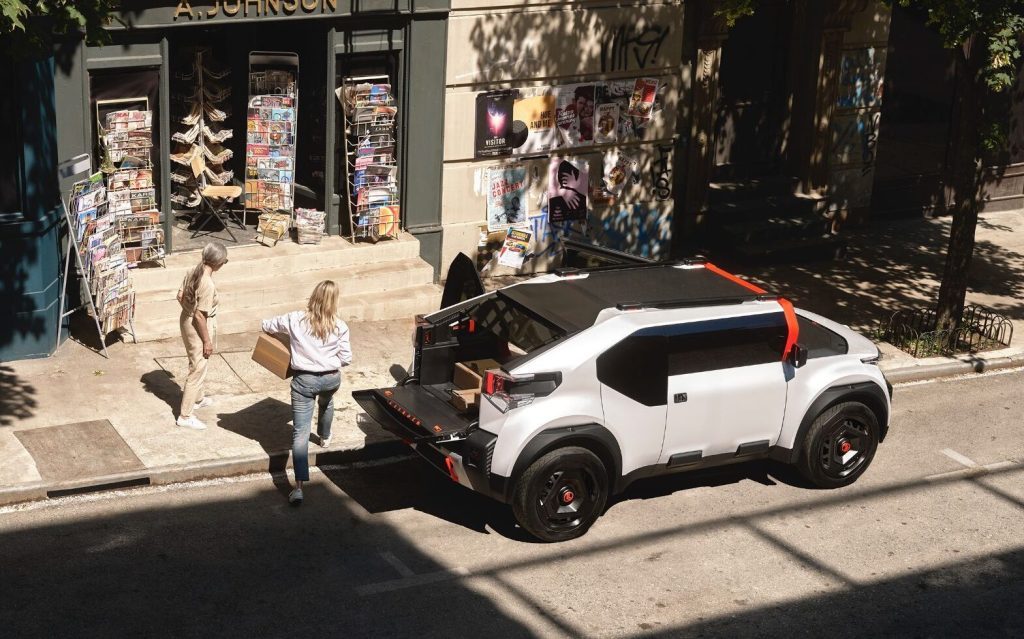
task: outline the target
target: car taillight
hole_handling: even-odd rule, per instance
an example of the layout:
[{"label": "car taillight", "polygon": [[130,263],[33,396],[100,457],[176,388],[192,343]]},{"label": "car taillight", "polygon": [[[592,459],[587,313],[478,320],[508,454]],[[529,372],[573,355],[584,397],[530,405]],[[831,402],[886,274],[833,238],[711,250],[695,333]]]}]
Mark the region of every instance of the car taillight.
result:
[{"label": "car taillight", "polygon": [[501,412],[505,413],[515,408],[531,404],[538,397],[549,395],[561,383],[561,373],[547,373],[520,375],[510,375],[498,370],[490,370],[485,372],[482,387],[482,395]]}]

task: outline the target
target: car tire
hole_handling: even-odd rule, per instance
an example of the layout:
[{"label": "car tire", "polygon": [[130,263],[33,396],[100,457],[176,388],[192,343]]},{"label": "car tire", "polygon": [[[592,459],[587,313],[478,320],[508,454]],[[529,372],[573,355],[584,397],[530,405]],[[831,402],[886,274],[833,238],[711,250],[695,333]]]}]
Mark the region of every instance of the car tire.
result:
[{"label": "car tire", "polygon": [[839,403],[826,409],[815,418],[804,440],[797,466],[802,476],[816,487],[830,489],[850,485],[860,477],[871,463],[878,446],[880,431],[878,420],[874,413],[864,404],[852,401]]},{"label": "car tire", "polygon": [[545,542],[567,541],[582,536],[602,513],[608,498],[608,476],[604,465],[594,452],[581,447],[565,447],[547,453],[531,464],[515,484],[512,505],[516,519],[525,530],[538,539]]}]

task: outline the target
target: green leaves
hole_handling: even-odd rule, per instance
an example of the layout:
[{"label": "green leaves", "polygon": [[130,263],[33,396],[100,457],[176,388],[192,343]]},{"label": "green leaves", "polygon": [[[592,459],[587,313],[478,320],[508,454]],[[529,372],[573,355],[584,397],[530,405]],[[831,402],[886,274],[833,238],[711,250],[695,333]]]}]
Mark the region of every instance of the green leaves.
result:
[{"label": "green leaves", "polygon": [[114,13],[119,4],[119,0],[0,0],[0,55],[19,57],[46,55],[51,51],[55,39],[68,34],[82,33],[89,44],[101,44],[110,40],[105,28],[115,18]]},{"label": "green leaves", "polygon": [[18,0],[0,0],[0,28],[0,36],[15,29],[25,31],[24,19],[28,14],[29,9],[25,3]]}]

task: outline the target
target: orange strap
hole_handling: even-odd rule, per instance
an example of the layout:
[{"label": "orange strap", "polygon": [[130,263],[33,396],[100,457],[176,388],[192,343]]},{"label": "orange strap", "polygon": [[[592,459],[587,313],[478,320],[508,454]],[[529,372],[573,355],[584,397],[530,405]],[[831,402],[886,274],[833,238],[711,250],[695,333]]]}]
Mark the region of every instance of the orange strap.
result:
[{"label": "orange strap", "polygon": [[705,263],[704,267],[708,270],[726,278],[748,289],[757,294],[766,294],[765,290],[722,269],[710,263]]},{"label": "orange strap", "polygon": [[785,316],[788,329],[787,341],[783,352],[782,359],[785,360],[788,356],[794,345],[797,343],[799,334],[799,327],[793,306],[791,302],[784,298],[779,298],[778,302],[782,308]]}]

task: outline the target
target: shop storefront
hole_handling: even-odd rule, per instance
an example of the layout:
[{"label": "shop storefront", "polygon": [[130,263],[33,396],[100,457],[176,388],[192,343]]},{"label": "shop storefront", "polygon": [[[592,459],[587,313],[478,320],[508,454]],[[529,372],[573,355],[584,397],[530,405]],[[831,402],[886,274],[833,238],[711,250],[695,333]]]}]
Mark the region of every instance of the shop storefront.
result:
[{"label": "shop storefront", "polygon": [[[158,1],[125,3],[124,28],[113,29],[113,42],[103,47],[78,47],[56,73],[58,155],[63,159],[89,152],[96,170],[123,157],[107,143],[114,127],[132,127],[119,138],[146,136],[151,144],[140,176],[151,180],[144,195],[153,199],[168,252],[197,248],[206,239],[191,237],[206,215],[199,199],[199,184],[244,186],[233,214],[254,230],[260,210],[307,208],[325,212],[326,232],[353,238],[388,235],[404,229],[419,237],[424,258],[436,265],[440,250],[440,184],[447,0],[210,0],[206,2]],[[373,179],[384,186],[368,194],[362,171],[357,177],[353,141],[354,91],[369,86],[365,99],[378,100],[378,91],[384,91],[383,109],[392,124],[373,158],[390,169]],[[126,111],[146,121],[144,130],[120,122]],[[375,198],[371,216],[365,201]],[[377,211],[379,202],[388,206],[384,215]]]}]

